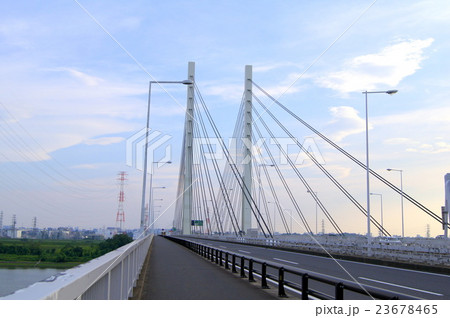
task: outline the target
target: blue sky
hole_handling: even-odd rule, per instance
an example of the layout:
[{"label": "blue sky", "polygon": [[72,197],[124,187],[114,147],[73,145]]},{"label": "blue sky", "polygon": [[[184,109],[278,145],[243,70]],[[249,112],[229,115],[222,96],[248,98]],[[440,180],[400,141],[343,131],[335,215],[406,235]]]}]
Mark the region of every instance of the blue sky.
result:
[{"label": "blue sky", "polygon": [[[137,227],[139,223],[141,172],[126,165],[126,139],[145,127],[148,80],[182,80],[186,78],[188,61],[196,62],[196,81],[224,136],[231,136],[243,89],[244,65],[254,65],[254,80],[296,113],[358,158],[364,161],[364,90],[399,89],[395,96],[369,95],[370,120],[371,167],[394,183],[399,184],[399,175],[385,168],[404,169],[404,190],[438,214],[444,202],[444,176],[449,170],[450,135],[449,68],[450,5],[445,1],[194,1],[67,1],[1,2],[0,7],[0,109],[2,131],[0,137],[0,169],[4,177],[0,185],[0,210],[4,210],[4,224],[9,224],[13,214],[17,215],[18,225],[30,226],[32,217],[37,216],[39,226],[63,226],[98,227],[115,225],[118,188],[115,181],[118,171],[128,171],[125,210],[127,227]],[[163,89],[155,87],[152,94],[152,127],[171,136],[173,163],[156,170],[155,184],[168,187],[158,194],[168,211],[158,226],[170,227],[173,209],[169,207],[175,196],[181,139],[184,122],[185,87],[166,84]],[[364,172],[356,169],[318,139],[317,143],[329,169],[364,203]],[[405,203],[405,228],[408,235],[425,235],[426,224],[430,224],[432,235],[440,234],[440,225],[410,205]],[[393,234],[400,234],[400,197],[374,182],[373,192],[383,193],[385,215]],[[344,205],[336,204],[336,213],[345,231],[365,233],[364,219],[348,223],[354,217],[345,213]],[[320,176],[312,176],[321,197],[332,206],[336,196]],[[312,134],[298,129],[296,123],[280,113],[281,117],[302,139]],[[378,211],[378,198],[372,198],[373,210]],[[308,202],[305,209],[314,210],[314,202]]]}]

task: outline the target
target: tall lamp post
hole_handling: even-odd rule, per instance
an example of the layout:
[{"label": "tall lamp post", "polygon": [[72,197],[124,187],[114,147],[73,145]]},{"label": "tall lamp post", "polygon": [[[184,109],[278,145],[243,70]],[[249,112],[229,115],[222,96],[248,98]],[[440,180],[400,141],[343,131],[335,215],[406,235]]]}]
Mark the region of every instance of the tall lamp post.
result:
[{"label": "tall lamp post", "polygon": [[[153,183],[154,165],[157,164],[169,164],[173,163],[170,161],[166,161],[168,162],[152,162],[150,174],[150,180],[149,184],[150,188],[149,195],[149,218],[151,231],[153,232],[154,228],[153,224],[154,220],[153,205],[152,206],[153,196],[153,188],[154,190]],[[155,188],[163,189],[166,187],[157,187]]]},{"label": "tall lamp post", "polygon": [[[316,200],[315,209],[315,222],[316,224],[315,223],[316,236],[318,233],[318,205]],[[318,192],[314,192],[317,198]],[[308,189],[307,192],[307,193],[311,193]]]},{"label": "tall lamp post", "polygon": [[389,171],[395,171],[400,172],[400,176],[401,190],[401,208],[402,226],[402,237],[404,237],[404,216],[403,199],[403,187],[402,176],[403,170],[397,169],[392,169],[390,168],[386,170]]},{"label": "tall lamp post", "polygon": [[273,224],[273,233],[275,236],[276,224],[276,211],[275,213],[276,206],[276,202],[268,202],[270,201],[266,202],[269,204],[273,204],[274,207],[273,212],[273,219],[274,217]]},{"label": "tall lamp post", "polygon": [[290,233],[292,236],[293,232],[293,215],[291,209],[284,209],[283,211],[288,213],[290,217],[290,232],[292,233]]},{"label": "tall lamp post", "polygon": [[[206,219],[207,225],[207,229],[210,233],[211,236],[213,234],[211,228],[211,221],[210,217],[209,206],[208,202],[211,202],[212,208],[214,214],[214,204],[213,200],[208,199],[206,203],[207,217],[207,221]],[[209,223],[209,227],[208,229],[208,225]],[[219,231],[220,233],[220,230]]]},{"label": "tall lamp post", "polygon": [[[258,184],[259,184],[258,203],[258,210],[261,211],[261,200],[262,184],[261,175],[261,171],[260,171],[262,166],[273,167],[274,167],[274,164],[258,164],[257,166],[258,170],[257,168]],[[260,227],[259,224],[259,215],[257,215],[257,224],[258,228]]]},{"label": "tall lamp post", "polygon": [[[156,211],[155,212],[155,208],[162,208],[162,206],[160,205],[156,206],[153,206],[153,211],[152,209],[153,213],[152,228],[151,234],[152,233],[154,234],[155,232],[154,227],[154,223],[156,223],[155,218],[156,212],[160,212],[160,210]],[[162,200],[161,198],[160,200]]]},{"label": "tall lamp post", "polygon": [[151,189],[152,195],[152,200],[150,201],[149,210],[151,213],[149,217],[150,222],[150,226],[151,233],[154,233],[155,229],[155,217],[156,215],[155,210],[156,206],[154,205],[155,203],[155,201],[163,201],[163,199],[162,198],[158,199],[154,199],[153,196],[153,190],[156,189],[164,189],[167,187],[155,187]]},{"label": "tall lamp post", "polygon": [[383,93],[391,95],[397,93],[399,90],[389,90],[385,91],[370,91],[372,92],[366,91],[362,92],[365,96],[365,116],[366,124],[365,122],[366,136],[366,175],[367,191],[366,195],[367,199],[367,227],[368,249],[368,256],[371,256],[371,242],[370,219],[370,185],[369,181],[370,179],[369,156],[369,147],[368,124],[368,94],[374,94]]},{"label": "tall lamp post", "polygon": [[[384,228],[383,223],[383,199],[382,194],[376,193],[370,193],[370,195],[375,195],[380,196],[381,212],[381,224],[382,228]],[[380,234],[381,232],[380,236],[382,236],[383,232],[381,230]]]},{"label": "tall lamp post", "polygon": [[184,80],[182,81],[150,81],[149,84],[148,105],[147,109],[146,132],[145,138],[144,157],[143,178],[141,206],[141,210],[140,229],[143,233],[145,229],[145,205],[146,183],[147,172],[148,144],[149,130],[150,116],[151,94],[151,90],[152,84],[177,84],[190,85],[194,83],[189,80]]}]

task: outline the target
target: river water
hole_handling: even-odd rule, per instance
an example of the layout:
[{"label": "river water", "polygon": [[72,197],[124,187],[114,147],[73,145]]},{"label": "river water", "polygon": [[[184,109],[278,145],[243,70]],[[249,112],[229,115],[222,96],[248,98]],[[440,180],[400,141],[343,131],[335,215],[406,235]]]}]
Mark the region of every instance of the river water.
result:
[{"label": "river water", "polygon": [[43,280],[64,270],[65,269],[37,268],[20,268],[10,269],[0,268],[0,297],[10,294],[17,290],[24,288],[37,282]]}]

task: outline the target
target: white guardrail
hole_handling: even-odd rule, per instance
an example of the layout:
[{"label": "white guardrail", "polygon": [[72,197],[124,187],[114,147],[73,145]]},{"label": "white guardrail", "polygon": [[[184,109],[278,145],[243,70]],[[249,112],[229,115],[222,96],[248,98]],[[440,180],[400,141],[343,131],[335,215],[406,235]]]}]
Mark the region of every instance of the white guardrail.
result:
[{"label": "white guardrail", "polygon": [[45,280],[36,283],[26,288],[16,291],[12,294],[0,298],[0,300],[33,300],[56,299],[66,300],[79,299],[91,299],[104,300],[111,299],[116,300],[127,299],[131,296],[154,235],[149,235],[140,239],[134,241],[100,257],[60,273]]}]

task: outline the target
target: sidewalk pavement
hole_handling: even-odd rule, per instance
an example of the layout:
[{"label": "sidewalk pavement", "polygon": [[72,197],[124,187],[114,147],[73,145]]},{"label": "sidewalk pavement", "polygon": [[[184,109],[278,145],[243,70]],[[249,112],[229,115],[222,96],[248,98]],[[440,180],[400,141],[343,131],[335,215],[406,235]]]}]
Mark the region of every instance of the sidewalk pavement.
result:
[{"label": "sidewalk pavement", "polygon": [[162,237],[156,236],[153,240],[148,260],[144,265],[142,272],[140,281],[137,287],[138,292],[133,299],[164,300],[262,300],[277,299],[277,298],[256,286],[209,261],[180,245]]}]

